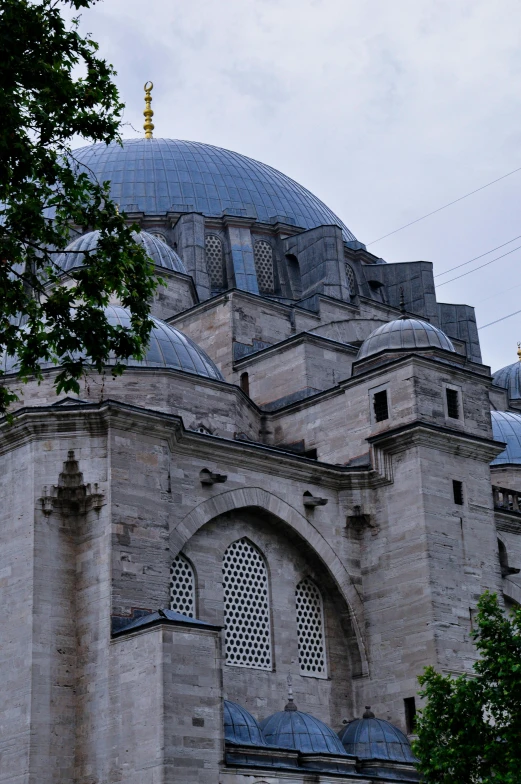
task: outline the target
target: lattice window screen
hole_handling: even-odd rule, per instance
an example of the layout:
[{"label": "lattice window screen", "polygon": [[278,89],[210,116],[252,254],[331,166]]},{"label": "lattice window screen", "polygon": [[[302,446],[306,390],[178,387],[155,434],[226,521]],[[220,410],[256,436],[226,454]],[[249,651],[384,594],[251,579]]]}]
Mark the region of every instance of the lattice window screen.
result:
[{"label": "lattice window screen", "polygon": [[268,670],[272,669],[271,641],[267,567],[261,554],[245,537],[230,545],[224,553],[223,562],[223,582],[226,664]]},{"label": "lattice window screen", "polygon": [[301,675],[323,678],[327,677],[325,647],[323,604],[322,597],[317,586],[307,577],[296,586],[296,602],[298,637],[299,661]]},{"label": "lattice window screen", "polygon": [[274,293],[274,288],[273,252],[271,245],[262,239],[254,243],[254,260],[257,277],[258,286],[261,293]]},{"label": "lattice window screen", "polygon": [[210,279],[210,284],[212,289],[219,289],[224,288],[224,257],[222,241],[218,236],[211,234],[207,234],[205,240],[205,245],[207,269]]},{"label": "lattice window screen", "polygon": [[354,272],[351,266],[346,262],[345,268],[347,284],[349,289],[349,293],[353,296],[356,292],[356,285]]},{"label": "lattice window screen", "polygon": [[194,571],[190,563],[182,554],[178,554],[174,560],[170,568],[170,609],[180,613],[189,617],[195,617],[195,578]]}]

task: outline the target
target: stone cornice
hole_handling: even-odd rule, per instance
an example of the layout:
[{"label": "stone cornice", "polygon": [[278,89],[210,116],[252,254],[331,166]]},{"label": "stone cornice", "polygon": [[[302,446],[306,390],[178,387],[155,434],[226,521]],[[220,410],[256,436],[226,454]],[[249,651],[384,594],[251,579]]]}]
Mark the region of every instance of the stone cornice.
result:
[{"label": "stone cornice", "polygon": [[72,438],[81,435],[106,437],[111,428],[142,434],[146,436],[154,435],[168,442],[171,450],[189,456],[233,466],[306,482],[312,485],[328,487],[334,490],[343,490],[353,487],[373,487],[382,483],[382,478],[374,471],[364,466],[352,467],[323,463],[272,447],[245,441],[233,440],[186,430],[180,416],[146,409],[110,400],[101,403],[23,408],[13,414],[14,421],[10,424],[5,421],[0,422],[0,454],[28,443],[51,438]]},{"label": "stone cornice", "polygon": [[358,353],[358,348],[349,344],[344,343],[310,332],[304,331],[291,336],[285,340],[273,345],[248,354],[234,362],[234,368],[241,368],[250,364],[259,359],[263,359],[274,353],[278,353],[290,349],[296,345],[304,343],[313,344],[323,348],[329,348],[336,351],[351,355]]},{"label": "stone cornice", "polygon": [[408,424],[371,436],[366,439],[372,447],[384,451],[388,454],[396,453],[413,446],[419,445],[454,454],[464,457],[479,457],[488,463],[504,450],[506,445],[492,439],[485,438],[462,431],[417,420]]}]

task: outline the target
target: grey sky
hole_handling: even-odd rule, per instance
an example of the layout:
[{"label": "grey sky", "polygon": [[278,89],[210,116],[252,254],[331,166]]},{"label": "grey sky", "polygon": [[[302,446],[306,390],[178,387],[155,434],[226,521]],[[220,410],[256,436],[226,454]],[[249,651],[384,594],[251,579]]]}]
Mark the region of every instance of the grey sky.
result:
[{"label": "grey sky", "polygon": [[[125,119],[142,134],[143,83],[150,78],[154,83],[155,135],[201,141],[232,149],[274,166],[309,188],[340,216],[361,242],[369,242],[521,165],[521,7],[518,0],[225,0],[106,0],[82,15],[82,30],[91,32],[101,47],[101,54],[114,64],[122,96],[127,106]],[[368,248],[388,261],[432,260],[436,274],[521,235],[520,208],[521,172],[442,212]],[[521,249],[488,267],[438,289],[439,300],[475,304],[479,326],[521,308]],[[516,360],[516,342],[521,339],[521,314],[480,332],[484,359],[494,370]],[[476,266],[521,244],[521,239],[484,258]],[[129,125],[124,135],[137,135]],[[454,276],[437,278],[438,284]]]}]

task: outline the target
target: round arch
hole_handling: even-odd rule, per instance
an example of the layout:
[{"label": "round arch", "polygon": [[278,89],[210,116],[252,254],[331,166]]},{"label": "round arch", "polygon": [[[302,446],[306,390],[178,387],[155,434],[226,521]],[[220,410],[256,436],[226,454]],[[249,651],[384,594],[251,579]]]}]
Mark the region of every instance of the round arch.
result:
[{"label": "round arch", "polygon": [[196,507],[173,529],[170,539],[171,548],[174,553],[180,551],[201,527],[220,515],[249,507],[265,511],[279,519],[304,539],[320,559],[336,584],[338,589],[349,609],[358,646],[362,675],[369,675],[369,669],[365,642],[362,631],[364,619],[363,606],[351,576],[330,545],[314,525],[295,508],[274,494],[256,486],[226,491],[202,502]]}]

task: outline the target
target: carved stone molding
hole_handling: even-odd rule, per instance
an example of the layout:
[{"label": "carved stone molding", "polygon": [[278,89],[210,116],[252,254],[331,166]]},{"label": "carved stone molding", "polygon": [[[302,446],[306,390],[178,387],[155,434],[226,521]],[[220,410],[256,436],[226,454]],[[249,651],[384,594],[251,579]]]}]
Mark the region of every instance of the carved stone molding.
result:
[{"label": "carved stone molding", "polygon": [[55,509],[67,516],[85,514],[92,509],[99,510],[105,502],[104,494],[100,491],[97,484],[84,483],[83,474],[79,468],[79,464],[75,457],[74,450],[69,450],[67,459],[63,464],[63,469],[59,476],[58,485],[44,486],[43,495],[40,499],[44,515],[49,516]]}]

